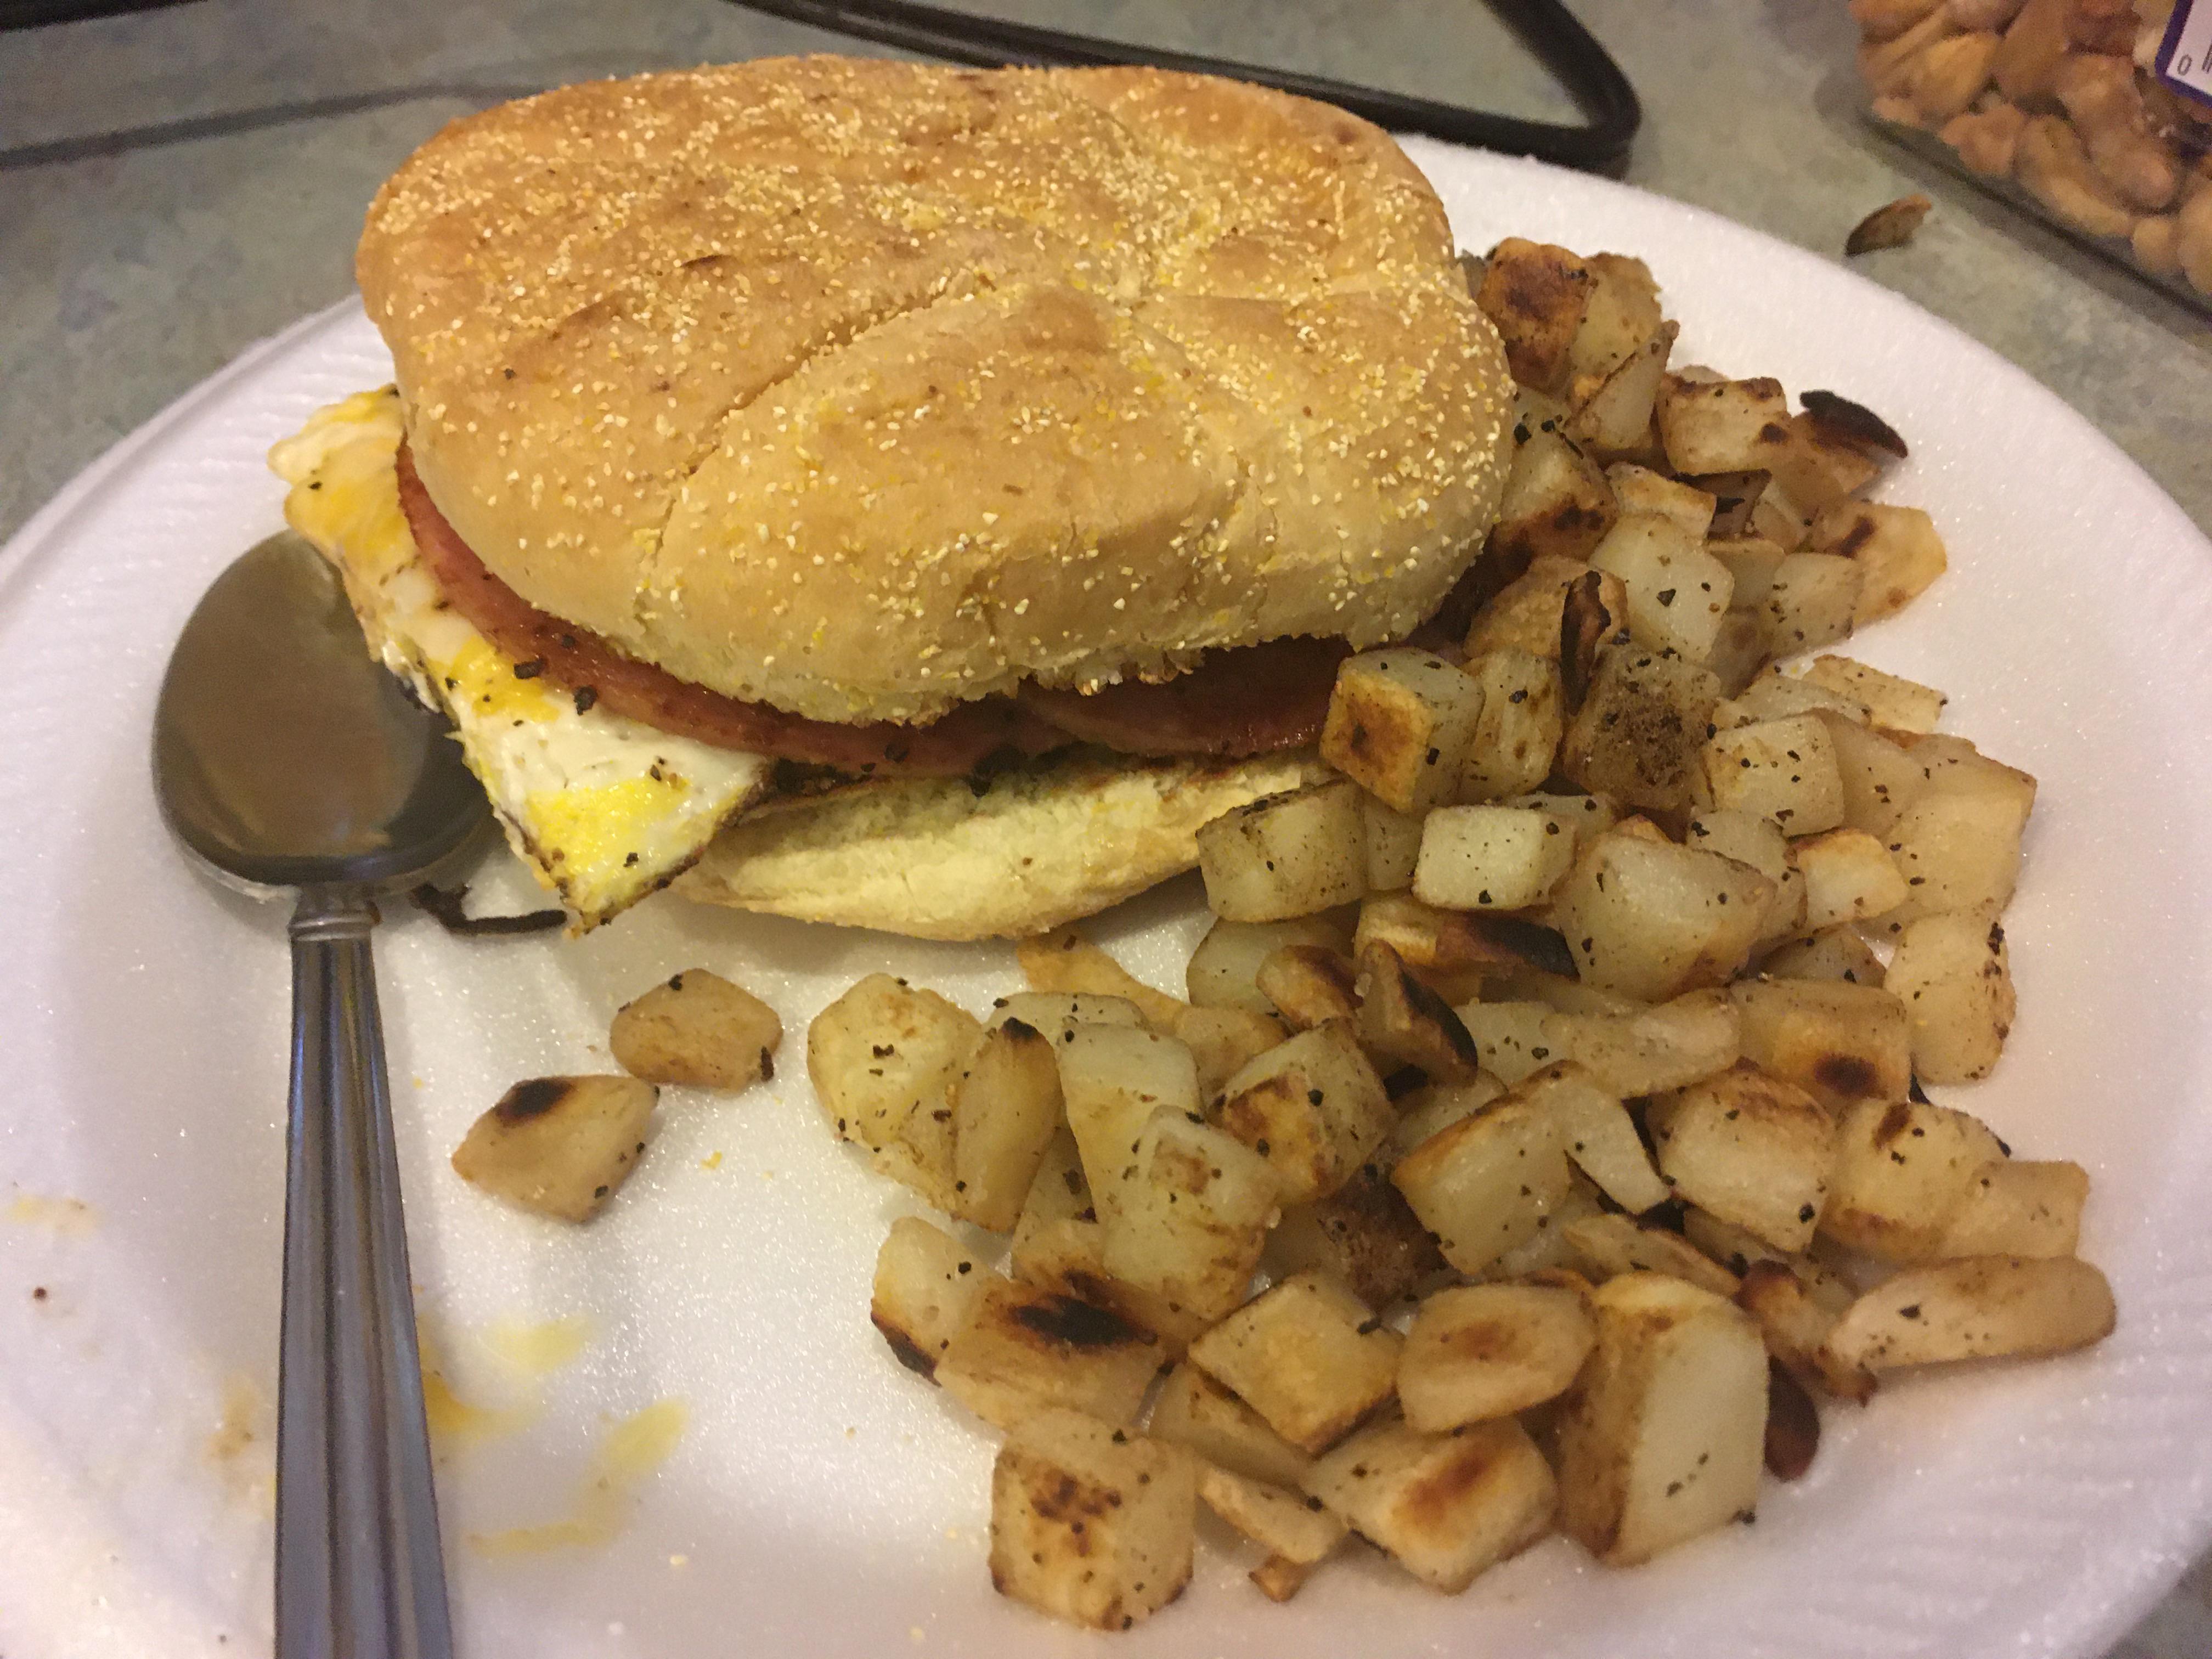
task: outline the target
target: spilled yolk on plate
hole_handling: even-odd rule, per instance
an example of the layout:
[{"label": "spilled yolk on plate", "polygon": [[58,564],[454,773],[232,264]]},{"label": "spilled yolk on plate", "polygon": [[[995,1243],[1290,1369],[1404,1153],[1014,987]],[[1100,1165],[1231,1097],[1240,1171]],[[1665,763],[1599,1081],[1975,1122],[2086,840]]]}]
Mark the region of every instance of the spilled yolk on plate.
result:
[{"label": "spilled yolk on plate", "polygon": [[316,412],[301,432],[272,449],[270,465],[289,483],[285,517],[338,568],[373,651],[427,703],[444,710],[514,850],[574,913],[580,929],[597,925],[665,884],[696,860],[722,824],[769,789],[774,762],[760,756],[719,749],[595,708],[580,713],[561,689],[515,675],[515,663],[449,607],[419,556],[398,501],[395,459],[404,426],[395,389],[357,394]]}]

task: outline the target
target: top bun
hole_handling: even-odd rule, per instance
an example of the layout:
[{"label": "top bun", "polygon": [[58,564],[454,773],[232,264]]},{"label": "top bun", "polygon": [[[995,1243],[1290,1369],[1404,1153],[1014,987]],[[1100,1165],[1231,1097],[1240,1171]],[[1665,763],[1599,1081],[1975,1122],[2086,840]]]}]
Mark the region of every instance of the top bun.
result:
[{"label": "top bun", "polygon": [[432,498],[488,567],[532,603],[691,682],[821,720],[921,719],[1028,679],[1075,687],[1174,672],[1205,651],[1289,635],[1342,635],[1358,647],[1402,635],[1435,609],[1480,545],[1501,490],[1513,392],[1496,334],[1468,296],[1442,207],[1419,173],[1382,131],[1334,108],[1237,82],[1135,69],[984,71],[812,57],[568,87],[454,122],[412,156],[375,198],[357,258],[367,307],[393,350],[415,463]]}]

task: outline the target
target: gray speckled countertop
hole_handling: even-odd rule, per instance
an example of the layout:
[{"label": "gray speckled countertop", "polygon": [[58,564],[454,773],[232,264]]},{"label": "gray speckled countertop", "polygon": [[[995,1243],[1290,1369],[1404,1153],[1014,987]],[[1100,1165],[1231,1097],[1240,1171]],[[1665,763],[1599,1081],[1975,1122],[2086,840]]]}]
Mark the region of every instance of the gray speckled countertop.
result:
[{"label": "gray speckled countertop", "polygon": [[[492,0],[464,7],[446,1],[202,0],[160,11],[0,35],[0,539],[102,450],[254,341],[346,295],[361,212],[380,181],[444,119],[506,97],[586,76],[851,44],[708,0]],[[1648,111],[1627,179],[1831,256],[1864,212],[1913,189],[1933,195],[1938,209],[1912,245],[1858,261],[1856,268],[1956,325],[2034,374],[2124,447],[2203,526],[2212,529],[2212,323],[1887,143],[1860,121],[1844,0],[1575,0],[1575,10],[1631,72]],[[1561,97],[1481,9],[1460,0],[988,0],[976,9],[1224,55],[1252,58],[1525,113],[1564,116]],[[2212,1557],[2116,1650],[2112,1659],[2203,1659],[2212,1653]]]}]

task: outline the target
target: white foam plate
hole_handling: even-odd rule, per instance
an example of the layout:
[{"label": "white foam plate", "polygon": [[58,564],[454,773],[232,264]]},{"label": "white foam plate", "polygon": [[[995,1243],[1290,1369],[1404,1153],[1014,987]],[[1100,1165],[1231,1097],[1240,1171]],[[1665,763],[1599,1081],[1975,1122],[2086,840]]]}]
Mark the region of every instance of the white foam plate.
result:
[{"label": "white foam plate", "polygon": [[[1647,256],[1685,330],[1677,358],[1842,392],[1881,410],[1915,446],[1886,493],[1934,511],[1953,570],[1911,613],[1863,635],[1854,650],[1953,694],[1947,725],[2043,780],[2023,887],[2008,923],[2023,1013],[1995,1079],[1948,1097],[1982,1114],[2025,1155],[2079,1160],[2095,1181],[2082,1246],[2118,1288],[2118,1333],[2087,1355],[1899,1382],[1862,1414],[1836,1411],[1811,1476],[1768,1491],[1757,1519],[1630,1572],[1605,1571],[1554,1540],[1446,1599],[1357,1556],[1279,1608],[1242,1581],[1249,1558],[1208,1552],[1186,1597],[1117,1650],[1288,1658],[1443,1653],[1838,1659],[2094,1655],[2142,1612],[2212,1530],[2212,1141],[2206,1032],[2212,548],[2118,451],[2028,378],[1939,322],[1832,264],[1694,210],[1584,177],[1421,143],[1413,146],[1472,247],[1510,233]],[[805,1021],[846,981],[886,967],[978,1006],[1017,981],[1008,949],[926,946],[708,911],[664,900],[583,941],[459,942],[402,915],[378,936],[419,1303],[464,1398],[527,1419],[442,1455],[441,1486],[459,1628],[469,1655],[1090,1651],[1085,1638],[994,1596],[984,1568],[990,1437],[893,1363],[865,1313],[874,1249],[903,1200],[824,1132],[799,1064]],[[0,1650],[14,1659],[265,1650],[288,992],[281,916],[197,880],[166,841],[149,793],[148,722],[169,643],[209,578],[281,520],[263,452],[319,403],[387,376],[374,331],[348,305],[260,346],[119,446],[31,523],[0,558]],[[668,1095],[653,1150],[607,1216],[583,1231],[522,1218],[462,1185],[444,1159],[473,1117],[520,1076],[602,1066],[606,1016],[647,982],[693,963],[726,972],[776,1002],[791,1036],[777,1082],[732,1100]],[[591,1547],[490,1557],[471,1536],[564,1516],[611,1420],[673,1396],[690,1415],[675,1454],[622,1503],[619,1535]],[[1188,882],[1108,918],[1101,935],[1147,975],[1172,985],[1202,918]],[[589,1338],[574,1362],[528,1382],[487,1340],[501,1320],[581,1319]],[[489,902],[527,902],[527,884],[503,867],[479,886]]]}]

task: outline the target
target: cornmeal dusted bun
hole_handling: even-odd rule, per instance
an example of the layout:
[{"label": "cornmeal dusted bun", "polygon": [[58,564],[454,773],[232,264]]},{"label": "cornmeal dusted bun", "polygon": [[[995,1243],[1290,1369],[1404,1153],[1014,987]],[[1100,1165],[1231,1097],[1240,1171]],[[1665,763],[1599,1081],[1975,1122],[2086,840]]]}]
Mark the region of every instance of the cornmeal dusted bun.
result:
[{"label": "cornmeal dusted bun", "polygon": [[1140,70],[980,71],[817,57],[568,87],[454,123],[416,154],[376,198],[358,256],[362,290],[394,355],[413,464],[435,506],[490,570],[528,601],[689,682],[822,720],[919,720],[1029,679],[1076,687],[1185,667],[1203,650],[1309,634],[1370,644],[1404,635],[1433,610],[1480,547],[1502,483],[1512,390],[1495,333],[1468,295],[1438,201],[1386,134],[1334,108],[1236,83]]}]

